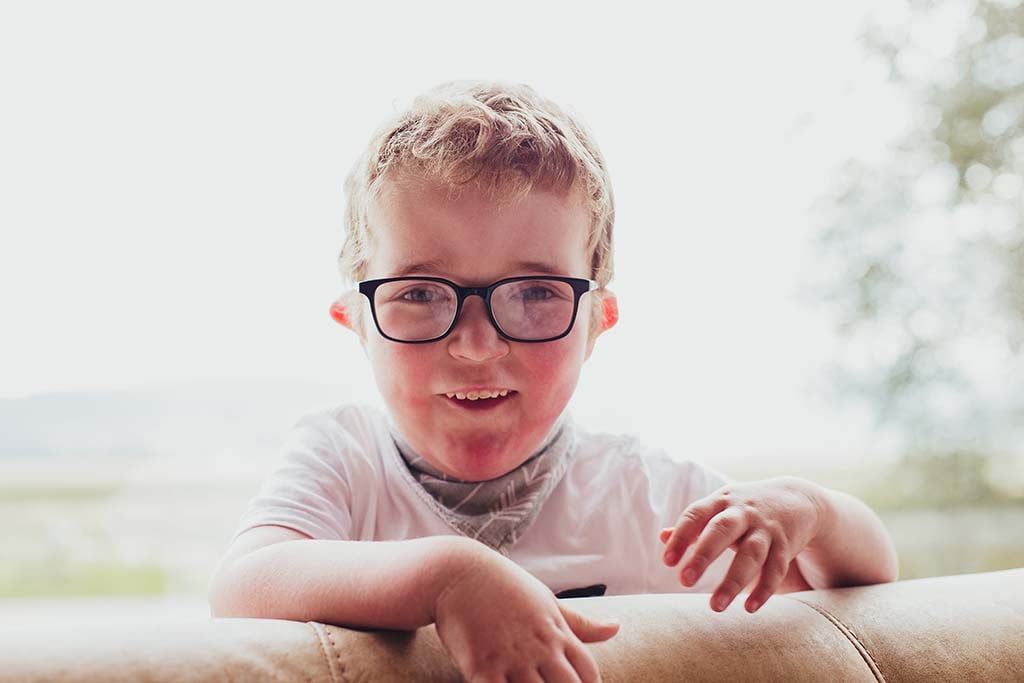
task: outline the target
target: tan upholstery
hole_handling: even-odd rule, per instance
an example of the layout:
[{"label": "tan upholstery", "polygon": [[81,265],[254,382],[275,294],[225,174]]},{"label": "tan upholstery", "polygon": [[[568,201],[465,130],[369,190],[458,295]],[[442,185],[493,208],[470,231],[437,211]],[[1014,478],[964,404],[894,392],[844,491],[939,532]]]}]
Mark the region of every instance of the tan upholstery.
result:
[{"label": "tan upholstery", "polygon": [[[745,613],[740,598],[723,614],[711,612],[705,595],[647,595],[576,599],[571,602],[581,611],[597,616],[615,616],[623,624],[617,637],[591,646],[606,681],[722,680],[795,681],[1024,681],[1024,568],[993,573],[942,577],[857,588],[803,592],[773,597],[755,616]],[[116,628],[24,630],[12,623],[0,626],[0,682],[124,681],[272,681],[331,682],[431,680],[461,680],[430,626],[414,633],[363,632],[319,624],[275,620],[213,619],[151,628],[137,622]]]}]

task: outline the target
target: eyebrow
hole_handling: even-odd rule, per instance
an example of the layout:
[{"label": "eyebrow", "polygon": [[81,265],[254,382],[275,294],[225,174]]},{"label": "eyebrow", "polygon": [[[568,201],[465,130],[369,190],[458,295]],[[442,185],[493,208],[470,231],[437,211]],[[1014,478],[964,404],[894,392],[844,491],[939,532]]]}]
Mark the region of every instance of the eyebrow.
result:
[{"label": "eyebrow", "polygon": [[[402,277],[426,271],[441,272],[446,272],[446,262],[439,260],[427,260],[408,263],[400,266],[390,277]],[[512,265],[513,270],[523,270],[555,274],[561,274],[561,270],[548,263],[540,261],[520,261]]]}]

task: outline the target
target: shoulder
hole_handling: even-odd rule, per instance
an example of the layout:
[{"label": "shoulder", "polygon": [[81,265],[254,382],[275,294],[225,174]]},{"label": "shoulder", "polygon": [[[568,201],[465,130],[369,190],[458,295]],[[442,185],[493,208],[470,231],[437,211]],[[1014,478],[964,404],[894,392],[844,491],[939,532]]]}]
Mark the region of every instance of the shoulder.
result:
[{"label": "shoulder", "polygon": [[330,465],[338,469],[346,470],[353,466],[370,466],[378,470],[389,438],[388,418],[383,412],[371,406],[360,404],[344,404],[324,410],[308,413],[295,422],[287,436],[282,450],[285,460],[295,463],[305,461]]},{"label": "shoulder", "polygon": [[589,477],[630,488],[639,494],[641,489],[654,499],[679,498],[693,500],[704,496],[732,480],[716,469],[692,459],[671,455],[666,449],[648,444],[633,434],[615,434],[578,429],[578,450],[574,469]]},{"label": "shoulder", "polygon": [[386,435],[387,419],[378,411],[362,405],[345,405],[304,415],[296,422],[288,434],[270,473],[242,520],[236,536],[253,527],[270,525],[292,529],[312,538],[333,539],[350,539],[364,533],[366,511],[374,506],[374,481],[382,477],[381,432]]},{"label": "shoulder", "polygon": [[385,414],[372,406],[361,404],[344,404],[324,410],[310,413],[302,417],[292,426],[292,438],[339,442],[344,442],[348,445],[358,445],[365,446],[374,445],[387,436],[388,430],[388,420]]}]

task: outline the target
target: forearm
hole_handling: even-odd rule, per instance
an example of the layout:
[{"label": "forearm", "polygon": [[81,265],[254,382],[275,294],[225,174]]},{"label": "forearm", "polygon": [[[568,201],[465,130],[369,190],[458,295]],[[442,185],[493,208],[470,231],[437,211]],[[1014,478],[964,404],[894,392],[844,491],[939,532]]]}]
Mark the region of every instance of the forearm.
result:
[{"label": "forearm", "polygon": [[211,584],[210,599],[213,617],[255,617],[324,622],[356,627],[410,630],[433,622],[433,611],[436,598],[448,583],[476,556],[488,550],[474,541],[456,536],[440,536],[401,541],[383,542],[294,540],[268,545],[241,557],[219,571]]},{"label": "forearm", "polygon": [[809,585],[816,589],[872,584],[895,581],[898,575],[898,558],[890,536],[879,518],[866,504],[852,495],[808,483],[809,495],[815,496],[823,521],[821,531],[795,559]]}]

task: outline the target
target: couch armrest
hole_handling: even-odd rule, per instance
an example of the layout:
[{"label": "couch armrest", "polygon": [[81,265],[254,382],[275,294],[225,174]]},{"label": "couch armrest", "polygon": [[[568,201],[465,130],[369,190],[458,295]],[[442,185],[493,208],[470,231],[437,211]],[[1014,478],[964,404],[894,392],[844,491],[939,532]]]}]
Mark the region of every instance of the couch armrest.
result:
[{"label": "couch armrest", "polygon": [[996,572],[939,577],[848,589],[807,591],[784,596],[808,605],[832,623],[862,655],[878,680],[893,681],[1024,681],[1024,568]]},{"label": "couch armrest", "polygon": [[[773,597],[754,615],[746,614],[739,599],[723,614],[710,611],[705,595],[684,594],[621,596],[572,600],[574,608],[590,615],[620,619],[622,629],[612,640],[590,645],[606,681],[647,680],[871,681],[1024,680],[1024,569],[934,578],[874,586],[795,593]],[[358,631],[324,624],[252,619],[213,619],[152,627],[138,623],[93,629],[62,629],[58,623],[44,631],[19,629],[16,624],[0,625],[0,682],[178,681],[183,680],[343,682],[402,680],[461,680],[430,626],[414,632]]]}]

